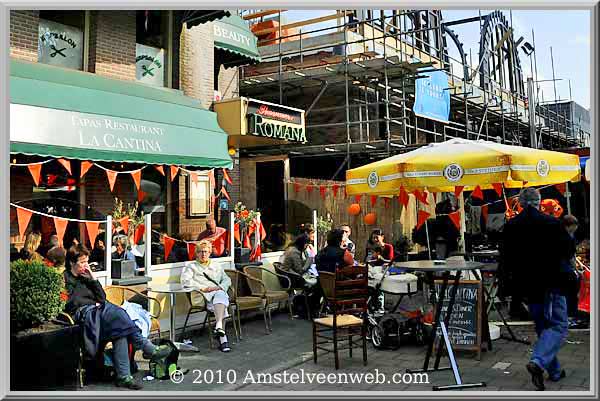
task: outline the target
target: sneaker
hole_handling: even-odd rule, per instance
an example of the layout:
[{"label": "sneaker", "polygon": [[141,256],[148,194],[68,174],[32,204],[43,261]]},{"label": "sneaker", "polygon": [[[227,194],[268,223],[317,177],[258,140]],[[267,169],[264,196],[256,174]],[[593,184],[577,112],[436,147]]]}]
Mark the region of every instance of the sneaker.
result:
[{"label": "sneaker", "polygon": [[214,330],[214,335],[217,337],[222,337],[226,335],[225,330],[222,328],[218,328]]},{"label": "sneaker", "polygon": [[231,349],[228,344],[228,342],[224,342],[222,343],[221,343],[219,348],[221,351],[226,353],[231,351]]},{"label": "sneaker", "polygon": [[170,354],[171,350],[168,346],[164,345],[163,345],[155,347],[154,352],[150,355],[143,353],[143,358],[148,359],[152,361],[156,361],[166,357]]},{"label": "sneaker", "polygon": [[558,377],[556,378],[554,378],[550,376],[549,379],[554,382],[557,382],[566,377],[566,373],[565,370],[561,370],[561,371]]},{"label": "sneaker", "polygon": [[545,390],[544,382],[543,369],[533,362],[529,362],[526,366],[527,370],[531,375],[532,379],[532,382],[538,391],[542,391]]},{"label": "sneaker", "polygon": [[122,378],[118,378],[115,383],[117,387],[121,387],[126,388],[133,390],[140,390],[143,388],[140,384],[136,383],[133,377],[131,376],[127,376]]}]

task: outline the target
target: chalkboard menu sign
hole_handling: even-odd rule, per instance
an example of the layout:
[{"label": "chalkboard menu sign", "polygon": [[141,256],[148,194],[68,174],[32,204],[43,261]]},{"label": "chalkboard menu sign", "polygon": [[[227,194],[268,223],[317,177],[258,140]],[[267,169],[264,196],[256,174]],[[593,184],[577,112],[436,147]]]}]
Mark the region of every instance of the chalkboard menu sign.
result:
[{"label": "chalkboard menu sign", "polygon": [[[447,328],[449,338],[453,348],[481,351],[482,303],[482,286],[480,281],[468,280],[461,280],[456,291],[456,296],[449,324]],[[453,286],[451,279],[447,286],[442,307],[441,320],[445,318]],[[436,279],[436,292],[440,295],[442,281]],[[441,327],[438,327],[438,334],[441,338],[442,334]]]}]

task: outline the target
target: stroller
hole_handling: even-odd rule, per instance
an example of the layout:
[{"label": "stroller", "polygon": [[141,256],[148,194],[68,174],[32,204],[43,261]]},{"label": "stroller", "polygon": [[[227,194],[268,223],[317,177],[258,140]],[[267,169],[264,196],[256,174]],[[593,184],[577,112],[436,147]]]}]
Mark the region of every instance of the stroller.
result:
[{"label": "stroller", "polygon": [[[423,346],[425,340],[422,309],[418,308],[412,311],[399,307],[405,295],[411,296],[417,292],[417,277],[412,274],[395,271],[392,261],[384,261],[384,266],[373,266],[369,263],[369,296],[367,304],[368,310],[368,336],[376,349],[397,349],[402,345],[410,343]],[[398,300],[392,309],[387,311],[382,303],[383,294],[399,296]]]}]

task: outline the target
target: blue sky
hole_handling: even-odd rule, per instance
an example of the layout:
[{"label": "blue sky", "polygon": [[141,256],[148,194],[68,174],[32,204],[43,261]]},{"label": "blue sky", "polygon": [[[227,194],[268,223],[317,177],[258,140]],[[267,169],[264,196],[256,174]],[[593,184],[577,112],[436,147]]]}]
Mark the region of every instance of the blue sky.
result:
[{"label": "blue sky", "polygon": [[[532,43],[532,28],[535,34],[538,80],[552,79],[552,72],[550,50],[551,45],[554,58],[555,77],[563,80],[556,82],[558,99],[569,99],[569,78],[571,82],[572,99],[588,109],[590,104],[590,11],[576,10],[513,10],[512,21],[516,39],[523,35],[525,41]],[[452,29],[458,34],[467,55],[471,49],[474,67],[478,64],[477,56],[479,49],[479,22],[453,26]],[[332,14],[335,10],[293,10],[284,13],[285,23]],[[479,15],[479,10],[443,10],[442,14],[445,22]],[[554,91],[552,82],[543,82],[539,85],[545,101],[554,100]],[[529,57],[519,51],[524,78],[530,75],[530,64]],[[335,20],[310,26],[310,30],[335,25]],[[502,10],[506,16],[510,20],[510,10]],[[454,47],[450,46],[451,56],[458,56],[453,54]],[[481,10],[482,16],[491,10]]]}]

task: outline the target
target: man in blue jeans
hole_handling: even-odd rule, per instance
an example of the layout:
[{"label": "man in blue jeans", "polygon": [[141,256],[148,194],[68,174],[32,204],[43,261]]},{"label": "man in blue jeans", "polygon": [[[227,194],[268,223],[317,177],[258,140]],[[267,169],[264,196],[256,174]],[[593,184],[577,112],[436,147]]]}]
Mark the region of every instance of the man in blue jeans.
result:
[{"label": "man in blue jeans", "polygon": [[503,241],[501,249],[501,262],[505,280],[509,281],[507,287],[512,289],[512,295],[520,296],[527,301],[530,314],[534,322],[538,340],[534,346],[531,358],[526,368],[531,375],[534,386],[539,390],[544,390],[544,370],[548,373],[549,379],[556,382],[566,375],[556,357],[568,333],[567,307],[561,281],[560,264],[564,245],[559,219],[543,214],[539,209],[541,198],[539,191],[534,188],[524,188],[519,195],[519,202],[523,209],[520,213],[506,223],[503,232]]}]

